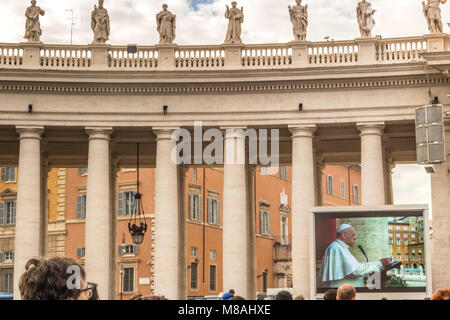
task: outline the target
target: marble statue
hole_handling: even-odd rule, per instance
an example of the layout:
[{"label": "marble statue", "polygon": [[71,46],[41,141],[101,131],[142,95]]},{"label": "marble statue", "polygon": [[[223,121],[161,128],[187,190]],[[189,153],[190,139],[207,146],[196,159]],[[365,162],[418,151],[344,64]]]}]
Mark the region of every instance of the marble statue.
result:
[{"label": "marble statue", "polygon": [[160,35],[160,44],[172,44],[175,38],[176,34],[175,32],[176,28],[176,16],[166,9],[168,9],[167,3],[162,5],[163,11],[157,14],[156,18],[157,22],[157,30]]},{"label": "marble statue", "polygon": [[94,5],[94,9],[91,14],[91,27],[94,34],[94,38],[93,43],[96,44],[102,44],[109,40],[110,30],[110,21],[109,17],[108,12],[103,6],[104,0],[99,0],[99,6]]},{"label": "marble statue", "polygon": [[428,0],[426,5],[424,1],[422,2],[424,14],[427,20],[429,30],[433,34],[439,33],[443,33],[443,26],[441,18],[441,15],[440,4],[444,4],[448,1],[446,0]]},{"label": "marble statue", "polygon": [[237,7],[237,3],[233,0],[231,10],[227,5],[226,7],[227,9],[225,13],[225,18],[229,19],[228,29],[225,41],[225,44],[242,44],[241,35],[241,25],[244,20],[243,7],[239,10]]},{"label": "marble statue", "polygon": [[45,11],[40,8],[41,7],[36,6],[36,0],[31,0],[31,6],[27,8],[25,15],[27,19],[26,22],[26,29],[24,37],[27,40],[32,43],[41,43],[40,38],[42,31],[40,27],[39,15],[45,16]]},{"label": "marble statue", "polygon": [[296,0],[296,5],[293,7],[289,6],[290,19],[292,23],[294,36],[296,41],[301,40],[306,40],[308,21],[308,14],[307,10],[309,5],[301,6],[302,0]]},{"label": "marble statue", "polygon": [[357,10],[357,18],[361,35],[362,38],[366,38],[371,37],[371,31],[375,25],[374,14],[377,10],[373,10],[371,4],[365,0],[362,0],[362,1],[358,3]]}]

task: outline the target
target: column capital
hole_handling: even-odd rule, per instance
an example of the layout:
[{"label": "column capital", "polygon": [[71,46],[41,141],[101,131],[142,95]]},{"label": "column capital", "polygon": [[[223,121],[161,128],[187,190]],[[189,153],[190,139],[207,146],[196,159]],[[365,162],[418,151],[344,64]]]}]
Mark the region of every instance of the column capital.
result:
[{"label": "column capital", "polygon": [[156,141],[161,140],[171,140],[173,132],[181,128],[177,127],[153,127],[152,130],[153,132],[156,136]]},{"label": "column capital", "polygon": [[89,136],[89,140],[94,139],[99,139],[110,140],[111,135],[113,131],[113,128],[111,127],[85,127],[85,131],[87,132]]},{"label": "column capital", "polygon": [[314,136],[315,132],[317,129],[316,125],[289,125],[288,128],[292,135],[292,139],[300,137],[308,137],[312,138]]},{"label": "column capital", "polygon": [[19,135],[19,139],[28,138],[41,139],[41,136],[44,131],[44,127],[42,126],[16,126],[16,130]]},{"label": "column capital", "polygon": [[366,123],[357,123],[357,129],[361,132],[360,136],[365,135],[378,135],[382,136],[384,132],[385,124],[384,122],[368,122]]}]

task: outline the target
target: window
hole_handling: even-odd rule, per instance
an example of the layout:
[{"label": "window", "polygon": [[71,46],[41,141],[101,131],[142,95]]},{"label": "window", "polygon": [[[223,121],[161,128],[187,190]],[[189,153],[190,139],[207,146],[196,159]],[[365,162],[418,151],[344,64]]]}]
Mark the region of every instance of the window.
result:
[{"label": "window", "polygon": [[9,251],[11,252],[6,252],[2,253],[4,254],[4,260],[7,261],[13,261],[14,259],[14,251]]},{"label": "window", "polygon": [[132,245],[121,245],[117,248],[119,248],[119,255],[132,254],[138,254],[139,250],[139,249],[138,245],[134,245],[134,244]]},{"label": "window", "polygon": [[396,233],[396,237],[399,238],[401,238],[401,234],[400,233]]},{"label": "window", "polygon": [[216,266],[211,265],[210,268],[210,291],[216,291]]},{"label": "window", "polygon": [[389,225],[389,230],[393,230],[393,226],[391,225]]},{"label": "window", "polygon": [[404,226],[404,231],[407,231],[408,229],[408,227],[406,226]]},{"label": "window", "polygon": [[411,231],[414,232],[416,231],[416,228],[413,226],[411,226]]},{"label": "window", "polygon": [[130,267],[127,267],[122,270],[124,270],[123,279],[123,291],[126,292],[133,292],[134,290],[134,268]]},{"label": "window", "polygon": [[261,167],[260,170],[261,174],[265,175],[269,175],[269,167]]},{"label": "window", "polygon": [[126,216],[137,213],[137,207],[135,204],[135,196],[136,192],[132,191],[129,191],[125,192],[119,192],[118,195],[118,215],[121,216]]},{"label": "window", "polygon": [[85,257],[85,247],[79,247],[81,248],[77,248],[77,257],[80,258]]},{"label": "window", "polygon": [[86,217],[86,195],[81,195],[77,196],[77,219],[85,219]]},{"label": "window", "polygon": [[401,240],[397,240],[397,246],[400,246],[401,244]]},{"label": "window", "polygon": [[1,181],[6,182],[12,182],[16,181],[16,169],[14,168],[8,167],[4,167],[2,168],[1,169]]},{"label": "window", "polygon": [[281,217],[281,244],[284,245],[288,244],[288,218],[286,217]]},{"label": "window", "polygon": [[78,171],[80,175],[85,174],[88,172],[88,168],[79,168]]},{"label": "window", "polygon": [[358,186],[354,185],[353,188],[353,202],[357,204],[359,204],[360,203],[359,188]]},{"label": "window", "polygon": [[8,202],[0,202],[0,225],[14,225],[16,222],[16,201],[12,201]]},{"label": "window", "polygon": [[262,235],[270,235],[270,214],[268,211],[262,210],[260,212],[260,231]]},{"label": "window", "polygon": [[409,259],[409,258],[408,254],[405,254],[404,257],[407,262]]},{"label": "window", "polygon": [[197,289],[198,287],[198,264],[194,263],[191,263],[191,289]]},{"label": "window", "polygon": [[208,224],[215,225],[220,225],[220,200],[219,200],[208,198]]},{"label": "window", "polygon": [[190,214],[189,216],[190,220],[202,221],[202,198],[200,195],[196,194],[190,194],[189,209]]},{"label": "window", "polygon": [[1,274],[1,292],[4,292],[13,293],[13,272],[8,270],[9,271],[3,272]]},{"label": "window", "polygon": [[407,246],[408,244],[408,240],[404,240],[404,245]]},{"label": "window", "polygon": [[389,242],[390,246],[391,245],[393,244],[393,240],[390,239]]},{"label": "window", "polygon": [[197,168],[193,168],[192,180],[193,179],[195,182],[197,179]]},{"label": "window", "polygon": [[397,231],[400,230],[400,226],[396,226],[396,229]]},{"label": "window", "polygon": [[193,257],[197,258],[198,256],[198,248],[196,247],[191,247],[191,257]]},{"label": "window", "polygon": [[280,166],[280,178],[283,180],[288,181],[289,179],[289,174],[288,167],[286,166]]},{"label": "window", "polygon": [[402,256],[399,252],[397,255],[397,260],[400,261],[402,260]]},{"label": "window", "polygon": [[345,199],[345,181],[343,180],[342,179],[340,184],[341,194],[341,198],[344,199]]},{"label": "window", "polygon": [[414,235],[413,233],[411,236],[412,239],[415,239],[416,237],[415,233]]},{"label": "window", "polygon": [[413,239],[412,244],[416,244],[416,241],[414,240]]},{"label": "window", "polygon": [[406,239],[408,238],[408,234],[406,233],[402,235],[404,236],[403,237]]},{"label": "window", "polygon": [[326,179],[326,186],[327,194],[332,195],[334,194],[334,178],[330,176],[327,176]]},{"label": "window", "polygon": [[214,250],[210,250],[210,259],[211,261],[215,261],[216,259],[216,251]]},{"label": "window", "polygon": [[389,233],[389,237],[393,237],[393,233]]}]

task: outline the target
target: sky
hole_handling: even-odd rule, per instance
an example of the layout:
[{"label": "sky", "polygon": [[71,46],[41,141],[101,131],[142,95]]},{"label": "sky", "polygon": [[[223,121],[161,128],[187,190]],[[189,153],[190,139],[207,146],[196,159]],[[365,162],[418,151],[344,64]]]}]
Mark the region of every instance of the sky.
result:
[{"label": "sky", "polygon": [[[140,45],[155,45],[159,40],[156,28],[156,15],[161,9],[163,2],[167,3],[171,12],[177,15],[177,37],[175,41],[178,45],[222,44],[225,38],[227,23],[224,14],[226,5],[230,6],[231,0],[105,0],[104,6],[108,10],[111,22],[110,44],[121,45],[132,43]],[[90,13],[98,2],[93,0],[38,0],[37,5],[47,12],[40,19],[43,32],[41,39],[46,44],[69,44],[71,37],[71,12],[66,9],[72,9],[74,17],[73,36],[73,44],[87,44],[92,42],[92,32],[90,28]],[[293,40],[292,27],[289,19],[288,5],[294,6],[295,0],[238,0],[238,7],[244,6],[244,19],[242,37],[244,43],[279,43]],[[356,7],[359,0],[304,0],[302,4],[308,4],[309,22],[307,40],[314,41],[321,41],[327,36],[335,40],[347,40],[360,37],[356,17]],[[376,10],[375,17],[376,24],[372,32],[373,35],[380,35],[384,38],[422,35],[429,33],[422,9],[422,0],[371,0],[372,6]],[[393,179],[395,204],[414,204],[431,203],[430,177],[421,166],[414,165],[398,165],[394,170]],[[25,0],[0,0],[0,42],[24,42],[25,11],[30,2]],[[441,6],[445,33],[450,31],[447,25],[450,20],[450,2]]]}]

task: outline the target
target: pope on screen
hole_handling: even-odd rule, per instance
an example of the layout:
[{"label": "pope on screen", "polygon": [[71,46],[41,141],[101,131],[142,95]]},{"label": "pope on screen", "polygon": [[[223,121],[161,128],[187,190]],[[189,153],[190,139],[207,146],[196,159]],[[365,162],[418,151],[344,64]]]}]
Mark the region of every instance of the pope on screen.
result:
[{"label": "pope on screen", "polygon": [[360,263],[352,254],[348,248],[353,247],[356,240],[356,231],[350,224],[341,224],[336,231],[337,240],[330,244],[330,246],[325,251],[321,266],[319,273],[320,279],[322,280],[324,287],[331,288],[336,288],[343,284],[351,284],[355,287],[364,287],[364,281],[363,276],[367,274],[375,272],[391,264],[393,259],[389,258],[385,258],[375,262]]}]

